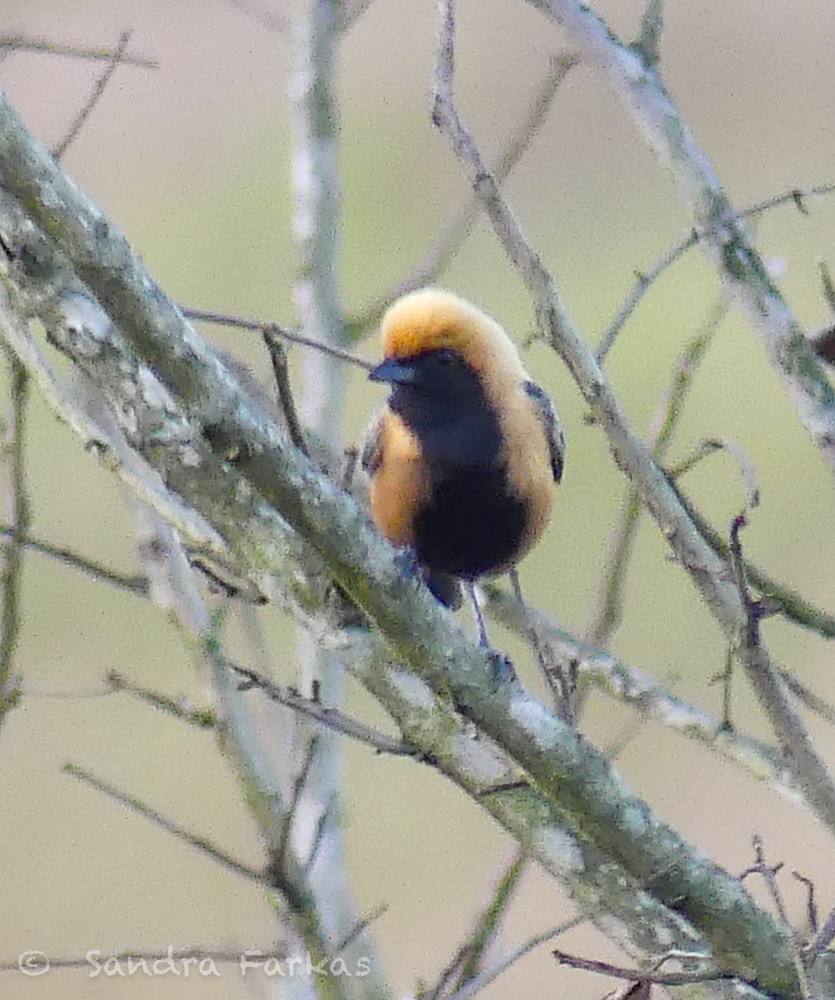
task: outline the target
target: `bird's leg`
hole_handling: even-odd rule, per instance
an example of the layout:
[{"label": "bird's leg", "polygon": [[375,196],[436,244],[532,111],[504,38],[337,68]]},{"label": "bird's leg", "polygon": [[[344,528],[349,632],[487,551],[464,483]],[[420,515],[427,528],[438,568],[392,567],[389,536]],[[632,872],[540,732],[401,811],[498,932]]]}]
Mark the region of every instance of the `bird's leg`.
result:
[{"label": "bird's leg", "polygon": [[528,607],[522,594],[521,585],[517,569],[514,567],[509,573],[514,593],[522,611],[527,627],[530,642],[533,649],[544,681],[553,698],[559,715],[566,721],[570,721],[571,715],[570,692],[566,690],[564,684],[559,684],[555,675],[554,664],[550,662],[530,615]]},{"label": "bird's leg", "polygon": [[491,650],[483,615],[476,592],[475,584],[473,580],[465,580],[464,583],[471,601],[474,612],[479,638],[479,645],[489,650]]}]

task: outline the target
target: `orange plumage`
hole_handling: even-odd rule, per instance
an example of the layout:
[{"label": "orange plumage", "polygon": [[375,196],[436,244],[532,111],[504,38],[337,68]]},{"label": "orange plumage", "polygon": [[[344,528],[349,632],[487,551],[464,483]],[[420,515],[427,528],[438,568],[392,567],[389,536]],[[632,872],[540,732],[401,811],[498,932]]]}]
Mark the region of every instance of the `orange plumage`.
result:
[{"label": "orange plumage", "polygon": [[[381,532],[396,546],[411,546],[432,583],[445,575],[469,582],[483,575],[495,575],[513,568],[542,534],[551,516],[554,484],[562,475],[564,443],[559,423],[547,396],[531,381],[510,338],[496,322],[469,303],[446,291],[426,289],[402,297],[385,313],[380,330],[385,360],[370,375],[393,386],[389,399],[370,432],[362,460],[371,477],[371,512]],[[439,598],[446,600],[445,588],[433,587]]]}]

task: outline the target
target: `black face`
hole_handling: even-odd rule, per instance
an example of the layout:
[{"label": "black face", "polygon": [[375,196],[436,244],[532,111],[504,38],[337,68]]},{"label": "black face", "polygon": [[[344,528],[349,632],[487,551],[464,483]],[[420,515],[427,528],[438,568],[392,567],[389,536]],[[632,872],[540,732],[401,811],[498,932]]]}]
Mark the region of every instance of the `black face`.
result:
[{"label": "black face", "polygon": [[442,348],[422,353],[401,363],[404,377],[394,382],[389,404],[403,419],[419,438],[425,455],[432,462],[457,465],[493,465],[497,463],[500,444],[498,421],[488,401],[477,372],[454,350]]}]

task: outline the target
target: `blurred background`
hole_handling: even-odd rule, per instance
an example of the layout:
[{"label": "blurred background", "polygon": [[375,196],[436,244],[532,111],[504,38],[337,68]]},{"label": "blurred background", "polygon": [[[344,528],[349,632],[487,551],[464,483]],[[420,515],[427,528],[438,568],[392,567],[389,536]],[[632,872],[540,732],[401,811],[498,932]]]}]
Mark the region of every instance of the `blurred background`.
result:
[{"label": "blurred background", "polygon": [[[54,956],[196,944],[270,948],[275,937],[272,915],[259,890],[220,870],[171,838],[61,773],[65,761],[77,761],[257,866],[259,847],[239,790],[210,738],[122,697],[96,698],[106,669],[117,668],[146,685],[203,702],[204,689],[178,632],[151,606],[33,554],[27,557],[19,670],[30,693],[0,731],[0,793],[5,860],[0,875],[2,961],[33,947]],[[1,1],[2,30],[83,46],[114,46],[124,28],[134,29],[129,48],[158,62],[157,70],[122,66],[64,162],[69,172],[121,227],[164,288],[182,304],[294,324],[288,41],[224,0]],[[663,78],[737,208],[795,188],[834,180],[835,4],[705,0],[697,5],[667,5],[662,43]],[[432,6],[375,0],[342,45],[339,67],[343,209],[341,281],[346,312],[360,311],[404,276],[468,194],[450,150],[431,127],[428,108],[436,22]],[[689,229],[672,179],[658,166],[604,85],[582,67],[570,73],[540,134],[506,186],[515,209],[554,274],[569,310],[591,341],[596,343],[640,272]],[[429,770],[347,746],[349,879],[363,911],[389,904],[373,928],[386,972],[401,995],[436,976],[462,939],[512,844],[479,808]],[[748,556],[825,608],[835,609],[835,514],[831,481],[744,318],[733,312],[720,327],[697,381],[669,458],[681,458],[706,437],[729,437],[756,467],[763,500],[743,538]],[[628,782],[685,835],[733,872],[751,864],[751,833],[762,833],[769,857],[814,879],[823,911],[835,904],[833,845],[806,811],[674,733],[651,723],[629,744],[618,763]],[[552,528],[521,570],[528,598],[578,634],[587,629],[624,483],[568,374],[545,345],[532,346],[526,364],[557,401],[568,437],[567,470]],[[701,707],[720,713],[721,689],[708,681],[724,664],[724,641],[681,568],[672,564],[653,524],[645,521],[630,569],[626,616],[612,649]],[[485,152],[496,151],[521,116],[564,37],[524,2],[464,0],[459,15],[458,89],[463,113]],[[35,399],[29,467],[36,535],[126,570],[136,569],[134,514],[116,482]],[[708,316],[721,289],[698,249],[670,269],[645,297],[614,347],[606,366],[634,427],[646,430],[680,352]],[[816,269],[820,258],[835,266],[835,196],[808,201],[808,216],[789,204],[760,218],[757,242],[800,320],[811,330],[830,321]],[[11,53],[0,63],[0,81],[29,127],[48,146],[59,140],[93,85],[101,64],[33,53]],[[86,971],[56,971],[35,980],[4,972],[3,994],[16,997],[234,998],[266,995],[266,987],[231,970],[216,978],[89,979]],[[481,222],[441,283],[483,305],[522,340],[533,330],[530,303],[491,232]],[[614,984],[556,968],[545,946],[486,991],[487,999],[545,994],[597,999]],[[826,698],[831,689],[832,648],[812,634],[773,618],[763,628],[773,655]],[[735,463],[719,454],[688,475],[685,489],[724,533],[745,497]],[[572,915],[556,885],[531,869],[509,919],[505,941],[509,946]],[[352,371],[344,435],[356,441],[382,393]],[[632,716],[607,700],[593,699],[583,729],[600,746],[613,740]],[[264,615],[281,677],[293,677],[295,631],[271,608]],[[270,380],[259,340],[207,327],[206,335]],[[631,0],[607,0],[596,8],[626,38],[634,36],[643,5]],[[769,734],[741,676],[734,688],[735,722],[764,739]],[[583,927],[560,939],[560,948],[617,960],[606,939]],[[786,876],[787,906],[795,919],[803,917],[804,892]],[[809,720],[825,755],[835,763],[833,731]],[[363,693],[351,690],[350,710],[383,721]],[[496,645],[526,656],[494,625]]]}]

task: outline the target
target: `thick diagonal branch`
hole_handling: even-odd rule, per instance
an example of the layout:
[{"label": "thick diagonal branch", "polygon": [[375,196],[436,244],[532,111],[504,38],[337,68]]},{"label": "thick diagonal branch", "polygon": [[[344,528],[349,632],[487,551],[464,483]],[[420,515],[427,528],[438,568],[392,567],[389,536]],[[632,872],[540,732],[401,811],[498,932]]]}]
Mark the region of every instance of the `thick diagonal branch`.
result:
[{"label": "thick diagonal branch", "polygon": [[[6,280],[54,330],[54,338],[75,362],[94,374],[104,358],[121,371],[113,356],[121,336],[154,375],[136,372],[137,393],[124,400],[125,371],[104,385],[126,407],[119,417],[146,459],[162,470],[170,486],[215,524],[234,552],[260,575],[276,573],[302,607],[311,605],[310,588],[294,569],[316,554],[381,631],[391,656],[476,723],[527,776],[534,788],[558,809],[578,835],[625,869],[636,884],[694,924],[710,943],[717,961],[731,972],[774,993],[798,996],[787,933],[755,905],[739,882],[699,853],[628,790],[604,757],[497,668],[496,661],[461,633],[425,589],[402,575],[392,549],[377,535],[354,501],[286,441],[241,388],[227,368],[187,324],[102,213],[82,196],[26,132],[7,103],[0,99],[0,161],[6,188],[48,236],[38,240],[15,220],[15,213],[0,200],[0,227],[6,247],[15,248]],[[60,322],[61,301],[49,301],[49,247],[57,246],[112,318],[115,328]],[[669,523],[689,528],[666,481],[614,417],[620,413],[596,365],[595,407],[630,460],[667,500]],[[160,405],[173,426],[150,427],[138,409]],[[712,569],[716,561],[690,538],[688,552]]]}]

